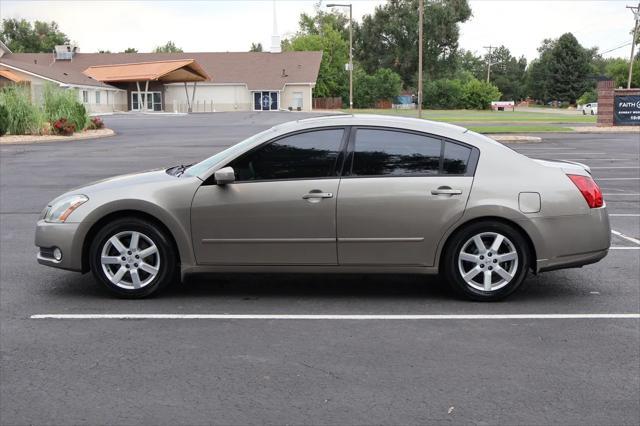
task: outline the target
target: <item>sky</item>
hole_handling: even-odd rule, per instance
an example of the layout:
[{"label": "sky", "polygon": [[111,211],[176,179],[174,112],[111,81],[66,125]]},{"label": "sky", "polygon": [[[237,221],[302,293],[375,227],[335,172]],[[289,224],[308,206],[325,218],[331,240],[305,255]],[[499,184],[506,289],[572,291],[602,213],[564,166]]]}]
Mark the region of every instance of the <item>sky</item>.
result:
[{"label": "sky", "polygon": [[[103,1],[99,0],[77,1],[56,1],[0,0],[0,19],[19,18],[34,20],[56,21],[63,32],[79,45],[82,52],[94,52],[100,50],[121,51],[128,47],[135,47],[142,53],[171,40],[185,51],[247,51],[252,42],[261,42],[266,49],[270,44],[273,22],[273,0],[155,1]],[[460,47],[483,54],[483,46],[504,44],[516,56],[524,55],[530,61],[537,56],[537,49],[544,38],[556,38],[566,32],[572,32],[585,47],[599,47],[602,52],[630,42],[634,16],[625,6],[636,1],[534,0],[469,0],[474,16],[461,25]],[[284,37],[294,34],[298,26],[298,18],[301,12],[312,13],[319,0],[276,0],[277,31]],[[360,21],[362,16],[373,12],[384,0],[339,0],[340,4],[352,2],[354,19]],[[629,45],[603,55],[609,57],[629,57]],[[323,10],[333,0],[320,2]]]}]

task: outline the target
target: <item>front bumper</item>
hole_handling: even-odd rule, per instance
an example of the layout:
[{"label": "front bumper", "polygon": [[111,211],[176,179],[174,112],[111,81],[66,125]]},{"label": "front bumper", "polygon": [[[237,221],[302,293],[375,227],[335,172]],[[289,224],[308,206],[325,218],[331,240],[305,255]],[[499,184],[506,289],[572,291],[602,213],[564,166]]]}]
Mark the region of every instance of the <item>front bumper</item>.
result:
[{"label": "front bumper", "polygon": [[[36,225],[35,244],[39,249],[37,256],[38,263],[49,266],[74,271],[82,271],[82,248],[83,242],[79,235],[81,223],[50,223],[43,220],[39,220]],[[62,258],[59,260],[54,259],[51,254],[52,250],[57,247],[62,253]]]}]

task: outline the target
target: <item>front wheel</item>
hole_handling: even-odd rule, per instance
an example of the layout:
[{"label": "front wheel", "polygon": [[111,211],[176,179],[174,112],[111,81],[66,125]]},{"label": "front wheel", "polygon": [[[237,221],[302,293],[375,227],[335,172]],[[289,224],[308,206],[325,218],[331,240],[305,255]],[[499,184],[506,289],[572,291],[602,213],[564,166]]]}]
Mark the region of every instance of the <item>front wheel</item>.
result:
[{"label": "front wheel", "polygon": [[508,225],[498,222],[479,222],[466,227],[454,235],[446,251],[444,261],[444,271],[447,279],[454,290],[465,298],[478,301],[495,301],[503,299],[518,289],[524,281],[527,275],[530,258],[527,242],[519,231]]},{"label": "front wheel", "polygon": [[123,218],[110,223],[98,232],[90,248],[90,260],[92,273],[96,279],[117,295],[126,298],[141,298],[151,295],[167,285],[174,279],[176,270],[176,256],[174,248],[165,232],[156,225],[137,218]]}]

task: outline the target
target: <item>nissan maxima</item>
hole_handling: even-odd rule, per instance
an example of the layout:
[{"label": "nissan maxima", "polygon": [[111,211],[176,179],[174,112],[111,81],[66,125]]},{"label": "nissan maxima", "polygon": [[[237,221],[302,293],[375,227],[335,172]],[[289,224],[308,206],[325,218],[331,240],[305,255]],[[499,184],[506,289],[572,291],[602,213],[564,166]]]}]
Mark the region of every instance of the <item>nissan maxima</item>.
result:
[{"label": "nissan maxima", "polygon": [[136,298],[149,296],[190,274],[224,272],[379,273],[440,274],[460,296],[478,301],[501,300],[521,287],[527,274],[586,265],[606,257],[610,244],[610,225],[603,197],[587,166],[575,163],[530,159],[491,139],[458,126],[415,119],[386,116],[342,115],[300,120],[279,125],[255,135],[196,164],[114,177],[73,190],[48,203],[36,226],[37,261],[44,265],[80,272],[92,272],[96,280],[121,297]]}]

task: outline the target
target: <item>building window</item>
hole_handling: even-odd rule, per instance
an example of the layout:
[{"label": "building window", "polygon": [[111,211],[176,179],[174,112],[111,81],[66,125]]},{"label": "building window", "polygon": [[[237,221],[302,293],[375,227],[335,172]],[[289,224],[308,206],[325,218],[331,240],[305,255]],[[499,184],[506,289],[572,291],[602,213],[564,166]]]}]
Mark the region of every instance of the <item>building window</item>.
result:
[{"label": "building window", "polygon": [[87,90],[83,90],[82,93],[82,99],[85,104],[89,102],[88,97],[88,92]]},{"label": "building window", "polygon": [[101,102],[101,98],[100,100],[101,96],[100,97],[101,93],[100,91],[96,91],[95,94],[95,102],[96,104],[100,104]]}]

